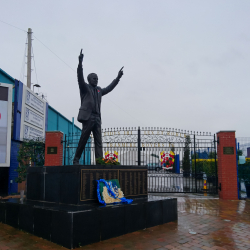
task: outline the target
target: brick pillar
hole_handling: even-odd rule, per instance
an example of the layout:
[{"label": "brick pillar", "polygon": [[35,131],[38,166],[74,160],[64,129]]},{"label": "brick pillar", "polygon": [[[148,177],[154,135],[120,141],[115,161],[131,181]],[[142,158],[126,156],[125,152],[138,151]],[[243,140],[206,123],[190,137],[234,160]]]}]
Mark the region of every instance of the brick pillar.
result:
[{"label": "brick pillar", "polygon": [[44,166],[62,166],[63,162],[63,142],[62,144],[63,138],[63,133],[59,131],[48,131],[46,132],[45,147],[45,162]]},{"label": "brick pillar", "polygon": [[238,200],[237,174],[236,154],[235,131],[221,131],[217,133],[217,145],[218,167],[218,186],[221,186],[221,190],[218,190],[219,194],[219,198],[229,200]]}]

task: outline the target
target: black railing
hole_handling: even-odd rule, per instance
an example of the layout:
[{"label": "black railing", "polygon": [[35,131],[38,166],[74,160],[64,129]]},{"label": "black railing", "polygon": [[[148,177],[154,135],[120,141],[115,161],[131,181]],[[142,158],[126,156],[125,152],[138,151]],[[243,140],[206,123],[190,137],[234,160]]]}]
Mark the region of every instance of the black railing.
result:
[{"label": "black railing", "polygon": [[[216,148],[215,137],[209,133],[205,133],[190,131],[165,128],[159,128],[145,127],[139,128],[131,127],[133,128],[106,129],[102,131],[103,153],[104,158],[114,157],[124,166],[148,166],[148,192],[198,192],[217,193],[217,177],[216,154]],[[75,152],[81,134],[71,134],[65,137],[64,144],[64,165],[72,165]],[[96,165],[95,157],[94,139],[91,135],[79,164],[88,165]],[[204,179],[207,179],[205,184]]]},{"label": "black railing", "polygon": [[[191,175],[183,177],[183,173],[179,174],[173,173],[152,173],[148,172],[148,192],[153,193],[169,192],[176,193],[178,192],[183,193],[199,193],[218,194],[216,186],[217,182],[217,176],[215,175],[207,177],[203,177],[203,174],[197,174],[197,175],[190,173]],[[204,186],[204,179],[206,179],[206,186]]]},{"label": "black railing", "polygon": [[238,197],[244,199],[246,198],[250,198],[250,162],[246,162],[248,163],[238,165],[238,182],[239,196],[241,197]]}]

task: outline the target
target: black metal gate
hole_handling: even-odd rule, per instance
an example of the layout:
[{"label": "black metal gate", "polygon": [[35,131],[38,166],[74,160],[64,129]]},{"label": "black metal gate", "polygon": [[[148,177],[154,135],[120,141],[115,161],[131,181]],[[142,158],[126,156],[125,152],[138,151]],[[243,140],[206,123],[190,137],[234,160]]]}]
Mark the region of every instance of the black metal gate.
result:
[{"label": "black metal gate", "polygon": [[[103,129],[103,154],[104,158],[113,157],[117,159],[122,165],[129,166],[135,165],[148,167],[148,192],[154,193],[165,192],[172,192],[209,193],[216,194],[218,189],[216,150],[215,136],[207,132],[199,132],[169,128],[149,127],[138,128],[134,127],[123,128]],[[80,134],[70,134],[64,141],[64,165],[71,165],[80,136]],[[94,146],[94,140],[92,134],[79,163],[86,165],[95,165]]]}]

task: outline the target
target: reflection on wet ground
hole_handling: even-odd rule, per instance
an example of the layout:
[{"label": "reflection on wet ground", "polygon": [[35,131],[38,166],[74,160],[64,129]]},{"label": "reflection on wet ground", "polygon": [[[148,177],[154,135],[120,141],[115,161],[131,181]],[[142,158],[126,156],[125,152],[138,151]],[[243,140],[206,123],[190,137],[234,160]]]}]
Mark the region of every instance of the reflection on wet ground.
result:
[{"label": "reflection on wet ground", "polygon": [[[197,250],[202,249],[250,249],[250,200],[228,201],[221,200],[216,197],[208,196],[207,197],[201,196],[167,194],[167,197],[177,197],[178,201],[178,221],[165,224],[128,234],[101,242],[82,247],[77,249],[159,249],[193,249]],[[0,223],[0,250],[15,249],[66,249],[55,244]]]},{"label": "reflection on wet ground", "polygon": [[[174,197],[178,199],[178,210],[179,214],[182,213],[186,213],[184,212],[191,213],[201,215],[208,215],[206,214],[217,216],[219,215],[219,209],[211,205],[217,202],[213,200],[215,200],[219,201],[219,198],[215,198],[212,196],[208,197],[200,196],[195,196],[189,195],[191,196],[186,197],[182,195],[182,197],[177,197],[173,195],[167,197]],[[164,197],[166,196],[157,195],[157,197]]]}]

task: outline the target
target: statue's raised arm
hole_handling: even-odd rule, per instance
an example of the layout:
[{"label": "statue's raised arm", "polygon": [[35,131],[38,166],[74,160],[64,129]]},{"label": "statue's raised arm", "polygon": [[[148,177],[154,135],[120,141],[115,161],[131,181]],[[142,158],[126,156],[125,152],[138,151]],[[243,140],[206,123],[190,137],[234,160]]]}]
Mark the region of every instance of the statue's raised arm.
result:
[{"label": "statue's raised arm", "polygon": [[87,85],[84,79],[83,72],[82,64],[84,55],[82,53],[82,49],[81,49],[79,57],[78,56],[79,62],[77,70],[78,83],[79,85],[81,95],[82,94],[86,92],[87,91],[86,86]]},{"label": "statue's raised arm", "polygon": [[110,85],[109,85],[105,88],[102,89],[102,94],[103,96],[107,94],[113,90],[119,82],[120,79],[123,75],[123,68],[125,67],[122,67],[119,71],[117,77],[112,81]]},{"label": "statue's raised arm", "polygon": [[123,75],[123,70],[124,66],[123,66],[118,73],[117,79],[118,77],[119,81],[120,79]]},{"label": "statue's raised arm", "polygon": [[82,64],[82,63],[84,55],[82,53],[82,49],[81,49],[79,57],[79,64],[83,65]]}]

